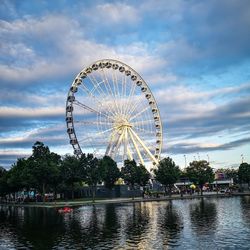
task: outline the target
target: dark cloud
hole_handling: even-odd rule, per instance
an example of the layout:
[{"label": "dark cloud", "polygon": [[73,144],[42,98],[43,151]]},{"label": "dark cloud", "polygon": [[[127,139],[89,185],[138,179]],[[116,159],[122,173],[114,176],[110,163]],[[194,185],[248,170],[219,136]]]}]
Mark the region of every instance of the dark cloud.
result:
[{"label": "dark cloud", "polygon": [[186,118],[185,116],[175,119],[169,122],[166,118],[166,123],[164,126],[168,134],[169,130],[169,136],[173,137],[177,137],[179,136],[187,138],[191,138],[204,137],[219,134],[226,132],[238,130],[238,132],[250,132],[250,99],[242,99],[219,106],[214,109],[207,112],[204,112],[198,116],[190,114]]},{"label": "dark cloud", "polygon": [[250,143],[250,137],[248,138],[246,138],[233,141],[224,144],[212,146],[200,146],[199,144],[193,143],[179,143],[172,145],[167,148],[165,148],[166,152],[174,154],[185,154],[201,152],[208,152],[213,151],[228,150],[233,149],[240,146],[246,145]]}]

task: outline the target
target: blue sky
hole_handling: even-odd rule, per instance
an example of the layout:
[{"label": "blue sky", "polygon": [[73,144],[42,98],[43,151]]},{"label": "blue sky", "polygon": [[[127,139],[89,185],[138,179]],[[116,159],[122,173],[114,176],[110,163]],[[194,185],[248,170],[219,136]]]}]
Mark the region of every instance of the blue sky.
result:
[{"label": "blue sky", "polygon": [[170,156],[183,168],[185,154],[188,162],[197,159],[210,159],[212,167],[234,167],[240,165],[242,153],[245,161],[250,162],[250,4],[249,0],[195,1],[149,1],[28,1],[12,1],[2,0],[0,4],[0,33],[1,39],[0,56],[0,165],[9,168],[18,158],[30,156],[33,143],[38,140],[43,141],[51,150],[60,154],[73,153],[68,141],[65,122],[65,104],[67,93],[72,81],[81,69],[98,59],[111,58],[119,60],[129,65],[139,73],[149,85],[159,105],[164,127],[164,145],[163,156]]}]

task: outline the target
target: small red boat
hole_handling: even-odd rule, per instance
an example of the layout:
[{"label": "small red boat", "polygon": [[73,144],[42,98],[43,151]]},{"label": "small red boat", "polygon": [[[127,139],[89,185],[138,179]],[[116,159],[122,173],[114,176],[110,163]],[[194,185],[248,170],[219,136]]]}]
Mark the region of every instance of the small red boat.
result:
[{"label": "small red boat", "polygon": [[68,213],[73,211],[73,209],[69,207],[66,207],[58,209],[58,212],[61,213]]}]

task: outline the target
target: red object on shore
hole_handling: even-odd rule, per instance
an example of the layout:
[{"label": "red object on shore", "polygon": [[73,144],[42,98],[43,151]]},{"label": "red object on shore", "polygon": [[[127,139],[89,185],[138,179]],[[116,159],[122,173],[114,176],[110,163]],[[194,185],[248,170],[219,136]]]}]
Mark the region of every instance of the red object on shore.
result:
[{"label": "red object on shore", "polygon": [[58,209],[58,212],[61,213],[68,213],[73,211],[73,209],[68,207],[66,207]]}]

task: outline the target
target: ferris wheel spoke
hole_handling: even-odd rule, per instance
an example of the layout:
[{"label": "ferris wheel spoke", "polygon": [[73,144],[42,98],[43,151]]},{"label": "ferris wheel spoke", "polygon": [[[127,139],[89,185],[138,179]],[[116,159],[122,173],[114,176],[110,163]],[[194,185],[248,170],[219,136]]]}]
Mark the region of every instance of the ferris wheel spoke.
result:
[{"label": "ferris wheel spoke", "polygon": [[139,130],[145,133],[151,134],[155,134],[155,132],[153,131],[151,131],[144,129],[134,126],[133,128],[137,130]]},{"label": "ferris wheel spoke", "polygon": [[[94,87],[91,91],[91,93],[95,91],[92,90],[97,90],[99,94],[99,96],[102,96],[102,100],[103,99],[105,100],[107,96],[106,95],[106,94],[103,90],[99,85],[98,82],[94,76],[88,75],[88,78]],[[104,85],[105,87],[105,84]]]},{"label": "ferris wheel spoke", "polygon": [[[122,97],[124,103],[124,99],[125,101],[126,99],[126,90],[127,78],[125,74],[123,74],[122,81]],[[126,108],[125,103],[122,104],[123,109],[122,112],[124,115],[126,114],[125,111]]]},{"label": "ferris wheel spoke", "polygon": [[128,97],[127,106],[125,112],[125,114],[129,113],[129,111],[133,105],[133,103],[131,99],[134,94],[136,87],[136,83],[135,85],[132,81],[132,88],[130,90]]},{"label": "ferris wheel spoke", "polygon": [[151,123],[154,123],[155,121],[151,119],[147,120],[145,120],[132,122],[130,123],[132,126],[139,125],[143,125]]},{"label": "ferris wheel spoke", "polygon": [[[119,97],[118,92],[119,94],[118,89],[117,76],[114,72],[113,70],[112,72],[112,80],[114,88],[114,91],[115,97],[118,103],[118,101]],[[120,110],[119,103],[117,105],[118,114]]]},{"label": "ferris wheel spoke", "polygon": [[131,107],[129,111],[128,109],[128,115],[130,115],[131,116],[138,107],[141,101],[142,103],[143,99],[143,96],[140,96],[137,101],[136,100],[132,106]]},{"label": "ferris wheel spoke", "polygon": [[150,151],[146,146],[142,140],[140,138],[135,132],[136,131],[133,131],[130,127],[129,130],[134,136],[141,145],[143,148],[147,153],[150,158],[156,163],[158,163],[158,162],[151,152]]},{"label": "ferris wheel spoke", "polygon": [[130,122],[131,121],[142,114],[146,111],[150,109],[150,106],[147,106],[138,113],[130,118]]},{"label": "ferris wheel spoke", "polygon": [[77,100],[74,100],[74,104],[91,112],[95,113],[100,114],[100,112],[84,104]]},{"label": "ferris wheel spoke", "polygon": [[[100,95],[101,95],[101,93],[102,91],[104,98],[102,98],[103,101],[107,100],[106,104],[107,102],[108,104],[110,100],[112,95],[112,91],[109,85],[108,84],[106,81],[107,84],[105,84],[105,83],[105,79],[103,82],[104,84],[103,84],[106,90],[106,94],[100,86],[101,91],[101,92],[99,91],[99,88],[97,89]],[[115,113],[114,106],[112,105],[108,105],[108,109],[111,114],[115,115]],[[92,77],[89,76],[89,78],[92,82],[93,85],[96,86],[97,81],[95,77],[94,76]],[[108,89],[107,85],[109,86],[109,87]]]},{"label": "ferris wheel spoke", "polygon": [[115,93],[115,90],[112,90],[111,86],[106,73],[102,67],[101,72],[102,70],[102,74],[105,80],[104,83],[106,82],[106,85],[109,87],[105,89],[109,89],[108,91],[110,94],[111,96],[112,94],[114,102],[116,109],[116,111],[119,111],[118,107],[117,100]]},{"label": "ferris wheel spoke", "polygon": [[73,121],[77,124],[90,125],[110,125],[110,126],[114,124],[113,122],[108,122],[94,121],[77,120]]},{"label": "ferris wheel spoke", "polygon": [[99,101],[97,97],[92,93],[91,94],[91,90],[90,92],[89,89],[84,85],[86,84],[82,84],[79,86],[81,90],[82,90],[90,97],[94,100],[102,107],[103,107],[103,103]]},{"label": "ferris wheel spoke", "polygon": [[74,104],[80,107],[93,113],[95,113],[101,116],[104,116],[109,119],[114,120],[114,118],[106,113],[99,111],[96,110],[84,104],[77,100],[74,100]]},{"label": "ferris wheel spoke", "polygon": [[91,138],[95,138],[106,133],[111,131],[115,129],[113,127],[108,129],[107,129],[98,133],[93,134],[91,137],[87,137],[83,139],[79,140],[79,142],[82,142],[87,139]]}]

